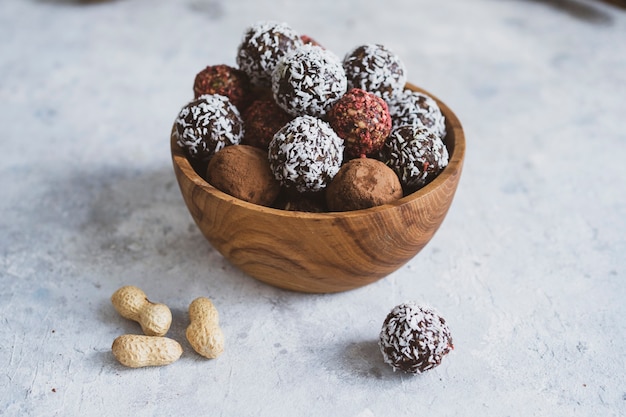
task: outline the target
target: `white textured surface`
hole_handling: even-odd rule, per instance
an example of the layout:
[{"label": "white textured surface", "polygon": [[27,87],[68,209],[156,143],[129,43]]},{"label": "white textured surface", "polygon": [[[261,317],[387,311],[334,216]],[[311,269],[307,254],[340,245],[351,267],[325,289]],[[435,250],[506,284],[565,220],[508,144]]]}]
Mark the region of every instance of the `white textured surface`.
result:
[{"label": "white textured surface", "polygon": [[[0,414],[8,416],[170,415],[279,416],[315,415],[366,416],[415,415],[436,416],[623,416],[626,410],[626,130],[624,122],[626,75],[626,12],[594,1],[451,0],[443,2],[398,0],[360,2],[263,0],[121,0],[83,6],[69,1],[2,0],[0,12]],[[187,212],[174,179],[168,151],[170,124],[191,96],[193,76],[207,64],[234,63],[235,49],[246,26],[260,19],[284,20],[341,55],[360,43],[381,42],[405,59],[410,80],[443,99],[463,121],[468,141],[467,161],[456,199],[441,229],[425,250],[398,272],[365,288],[334,295],[307,295],[282,291],[254,281],[233,268],[201,237]],[[375,340],[390,308],[406,300],[424,301],[438,309],[449,321],[456,348],[438,368],[418,377],[395,374],[383,362]],[[140,331],[138,325],[120,318],[109,303],[110,295],[123,284],[134,284],[173,309],[174,323],[169,335],[182,342],[185,352],[178,362],[163,368],[125,369],[114,360],[109,347],[116,336]],[[221,358],[209,362],[192,352],[184,337],[187,305],[198,296],[211,297],[219,309],[227,347]]]}]

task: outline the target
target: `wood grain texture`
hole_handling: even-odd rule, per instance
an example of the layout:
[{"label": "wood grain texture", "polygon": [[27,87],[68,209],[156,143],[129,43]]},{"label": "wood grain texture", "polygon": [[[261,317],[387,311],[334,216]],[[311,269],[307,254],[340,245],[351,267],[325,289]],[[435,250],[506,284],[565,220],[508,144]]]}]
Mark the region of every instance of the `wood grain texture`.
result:
[{"label": "wood grain texture", "polygon": [[[410,260],[428,243],[443,221],[452,202],[460,178],[465,152],[465,139],[461,124],[454,113],[442,102],[435,97],[446,117],[447,136],[445,141],[450,153],[449,165],[431,183],[416,192],[390,204],[358,211],[330,213],[311,213],[287,211],[251,204],[230,196],[211,186],[194,171],[185,155],[172,138],[171,147],[174,170],[185,202],[194,220],[208,241],[227,259],[252,277],[278,287],[303,292],[326,293],[343,291],[367,285],[393,272]],[[424,91],[408,83],[406,87],[416,91]]]}]

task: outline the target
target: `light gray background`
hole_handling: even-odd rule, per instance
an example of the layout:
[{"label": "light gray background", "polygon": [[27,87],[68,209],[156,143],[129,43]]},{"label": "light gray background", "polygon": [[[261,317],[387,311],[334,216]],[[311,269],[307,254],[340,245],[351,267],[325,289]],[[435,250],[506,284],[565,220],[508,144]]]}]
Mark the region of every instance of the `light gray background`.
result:
[{"label": "light gray background", "polygon": [[[136,415],[319,416],[618,416],[626,414],[626,164],[625,89],[626,85],[626,12],[596,1],[453,0],[316,1],[258,0],[120,0],[86,5],[60,0],[1,0],[0,13],[0,414],[11,416]],[[462,120],[467,136],[467,160],[456,198],[439,232],[421,253],[397,272],[365,288],[333,295],[308,295],[279,290],[251,279],[226,262],[200,235],[185,207],[175,181],[168,148],[170,127],[180,108],[191,98],[193,77],[208,64],[234,64],[236,48],[246,27],[262,18],[284,21],[342,56],[360,43],[385,43],[405,60],[410,80],[444,100]],[[449,322],[456,347],[439,368],[417,377],[395,373],[384,363],[376,345],[381,323],[393,306],[409,299],[435,306]],[[109,349],[115,336],[140,332],[139,326],[117,316],[108,299],[115,289],[126,284],[139,285],[152,299],[169,304],[175,317],[170,336],[182,342],[185,352],[179,361],[167,367],[132,370],[117,364]],[[227,343],[224,356],[210,362],[195,354],[184,339],[187,305],[198,296],[212,297],[220,312]]]}]

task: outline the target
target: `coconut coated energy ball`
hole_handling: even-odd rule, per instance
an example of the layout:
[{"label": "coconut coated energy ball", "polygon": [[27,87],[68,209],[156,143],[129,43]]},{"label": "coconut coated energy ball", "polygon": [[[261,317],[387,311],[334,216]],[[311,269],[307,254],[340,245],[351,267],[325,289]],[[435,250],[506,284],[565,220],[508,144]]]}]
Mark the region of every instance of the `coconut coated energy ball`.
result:
[{"label": "coconut coated energy ball", "polygon": [[385,99],[389,98],[403,90],[407,80],[405,66],[399,57],[390,50],[384,46],[379,44],[368,44],[357,47],[344,57],[343,64],[348,80],[348,84],[349,88],[359,88],[375,94]]},{"label": "coconut coated energy ball", "polygon": [[440,365],[443,357],[453,349],[453,341],[445,319],[441,317],[437,311],[429,307],[419,305],[413,302],[407,302],[397,306],[389,313],[384,322],[379,337],[379,346],[385,362],[393,367],[394,371],[399,370],[414,374],[419,374]]},{"label": "coconut coated energy ball", "polygon": [[340,59],[330,51],[311,44],[307,44],[302,47],[284,56],[277,65],[272,76],[272,88],[273,96],[278,105],[288,113],[294,116],[309,115],[319,117],[324,116],[333,104],[343,96],[347,89],[347,80]]},{"label": "coconut coated energy ball", "polygon": [[409,90],[404,90],[403,92],[388,99],[388,105],[394,127],[409,124],[414,124],[426,127],[432,130],[444,140],[446,134],[445,117],[442,113],[436,101],[431,97],[422,93]]},{"label": "coconut coated energy ball", "polygon": [[275,134],[269,145],[268,155],[270,166],[275,177],[283,186],[302,193],[319,191],[325,188],[338,171],[343,161],[343,155],[344,147],[343,142],[326,122],[311,116],[300,116],[291,121]]},{"label": "coconut coated energy ball", "polygon": [[398,176],[407,193],[415,191],[433,180],[448,164],[449,156],[447,149],[439,136],[429,129],[414,125],[404,125],[392,130],[380,152],[380,159],[390,167]]},{"label": "coconut coated energy ball", "polygon": [[238,110],[227,97],[215,94],[213,95],[203,95],[184,106],[175,121],[172,133],[178,145],[186,151],[190,158],[202,161],[207,161],[217,152],[227,146],[239,144],[243,138],[244,130],[243,121]]},{"label": "coconut coated energy ball", "polygon": [[298,33],[285,23],[269,21],[260,21],[253,25],[247,29],[241,42],[238,47],[236,60],[239,68],[247,74],[254,85],[260,87],[270,87],[272,73],[278,62],[284,55],[302,46],[303,42]]},{"label": "coconut coated energy ball", "polygon": [[383,145],[391,130],[392,122],[386,102],[378,96],[357,88],[350,90],[332,106],[328,114],[328,121],[338,135],[345,141],[346,155],[351,158],[362,157],[377,153]]}]

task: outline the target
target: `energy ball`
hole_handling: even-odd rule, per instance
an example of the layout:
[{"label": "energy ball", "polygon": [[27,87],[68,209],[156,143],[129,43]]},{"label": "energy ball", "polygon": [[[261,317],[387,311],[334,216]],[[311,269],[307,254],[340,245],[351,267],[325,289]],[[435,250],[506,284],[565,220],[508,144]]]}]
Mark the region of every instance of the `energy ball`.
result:
[{"label": "energy ball", "polygon": [[393,367],[394,371],[401,370],[408,373],[419,374],[440,365],[442,358],[454,348],[450,332],[445,320],[434,309],[419,305],[413,302],[408,302],[396,306],[387,316],[382,327],[379,338],[379,346],[385,362]]},{"label": "energy ball", "polygon": [[274,203],[272,207],[279,209],[289,211],[294,211],[314,213],[328,212],[325,201],[324,192],[322,191],[314,193],[306,193],[306,194],[291,192],[287,190],[283,190]]},{"label": "energy ball", "polygon": [[305,44],[309,44],[314,45],[319,47],[323,47],[320,43],[311,37],[307,35],[304,34],[300,36],[303,43]]},{"label": "energy ball", "polygon": [[268,206],[274,202],[280,191],[280,185],[275,179],[269,167],[266,153],[258,148],[246,145],[239,145],[225,148],[215,154],[208,164],[207,173],[207,181],[216,188],[230,195],[251,203]]},{"label": "energy ball", "polygon": [[396,173],[380,161],[368,158],[358,158],[349,161],[343,165],[328,186],[326,190],[326,201],[330,211],[346,211],[364,209],[389,203],[403,197],[402,187]]},{"label": "energy ball", "polygon": [[173,134],[179,146],[185,150],[190,158],[198,160],[207,161],[216,153],[226,146],[239,144],[243,138],[244,130],[243,121],[237,108],[224,96],[215,94],[213,95],[204,95],[192,101],[182,108],[174,124]]},{"label": "energy ball", "polygon": [[311,116],[300,116],[291,121],[276,133],[269,145],[268,156],[271,169],[276,179],[285,187],[302,193],[319,191],[325,188],[338,171],[343,161],[343,154],[344,148],[343,141],[326,122]]},{"label": "energy ball", "polygon": [[344,95],[347,89],[347,81],[345,73],[339,58],[331,52],[314,45],[307,44],[283,57],[276,66],[272,76],[272,90],[274,98],[278,105],[288,113],[294,116],[308,115],[318,117],[324,116],[331,106]]},{"label": "energy ball", "polygon": [[415,191],[431,181],[447,166],[449,159],[448,150],[439,136],[429,129],[414,125],[404,125],[393,129],[381,150],[379,158],[391,168],[398,176],[407,193]]},{"label": "energy ball", "polygon": [[426,127],[432,130],[444,140],[446,134],[445,117],[442,113],[436,101],[431,97],[425,94],[409,90],[405,90],[401,93],[392,97],[388,100],[389,111],[391,115],[393,126],[396,127],[408,124],[414,124]]},{"label": "energy ball", "polygon": [[383,145],[391,130],[392,122],[386,102],[380,97],[361,89],[354,88],[350,90],[332,106],[328,114],[328,120],[331,126],[344,141],[346,155],[351,158],[358,157],[364,157],[378,152]]},{"label": "energy ball", "polygon": [[348,84],[349,88],[359,88],[375,94],[385,99],[387,99],[402,91],[406,83],[406,73],[405,66],[398,56],[384,46],[379,44],[368,44],[357,47],[344,57],[343,64],[348,80]]},{"label": "energy ball", "polygon": [[193,86],[194,96],[196,98],[206,94],[217,94],[228,97],[233,104],[241,111],[247,106],[251,88],[248,76],[241,70],[222,64],[223,65],[208,66],[196,75]]},{"label": "energy ball", "polygon": [[303,42],[299,35],[288,24],[269,21],[261,21],[253,25],[247,29],[241,42],[238,47],[236,61],[239,68],[247,74],[254,85],[261,87],[270,87],[272,73],[278,62],[284,55],[302,46]]},{"label": "energy ball", "polygon": [[252,145],[267,151],[269,144],[275,133],[279,130],[293,118],[275,103],[272,98],[256,100],[249,106],[243,114],[245,132],[242,144]]}]

